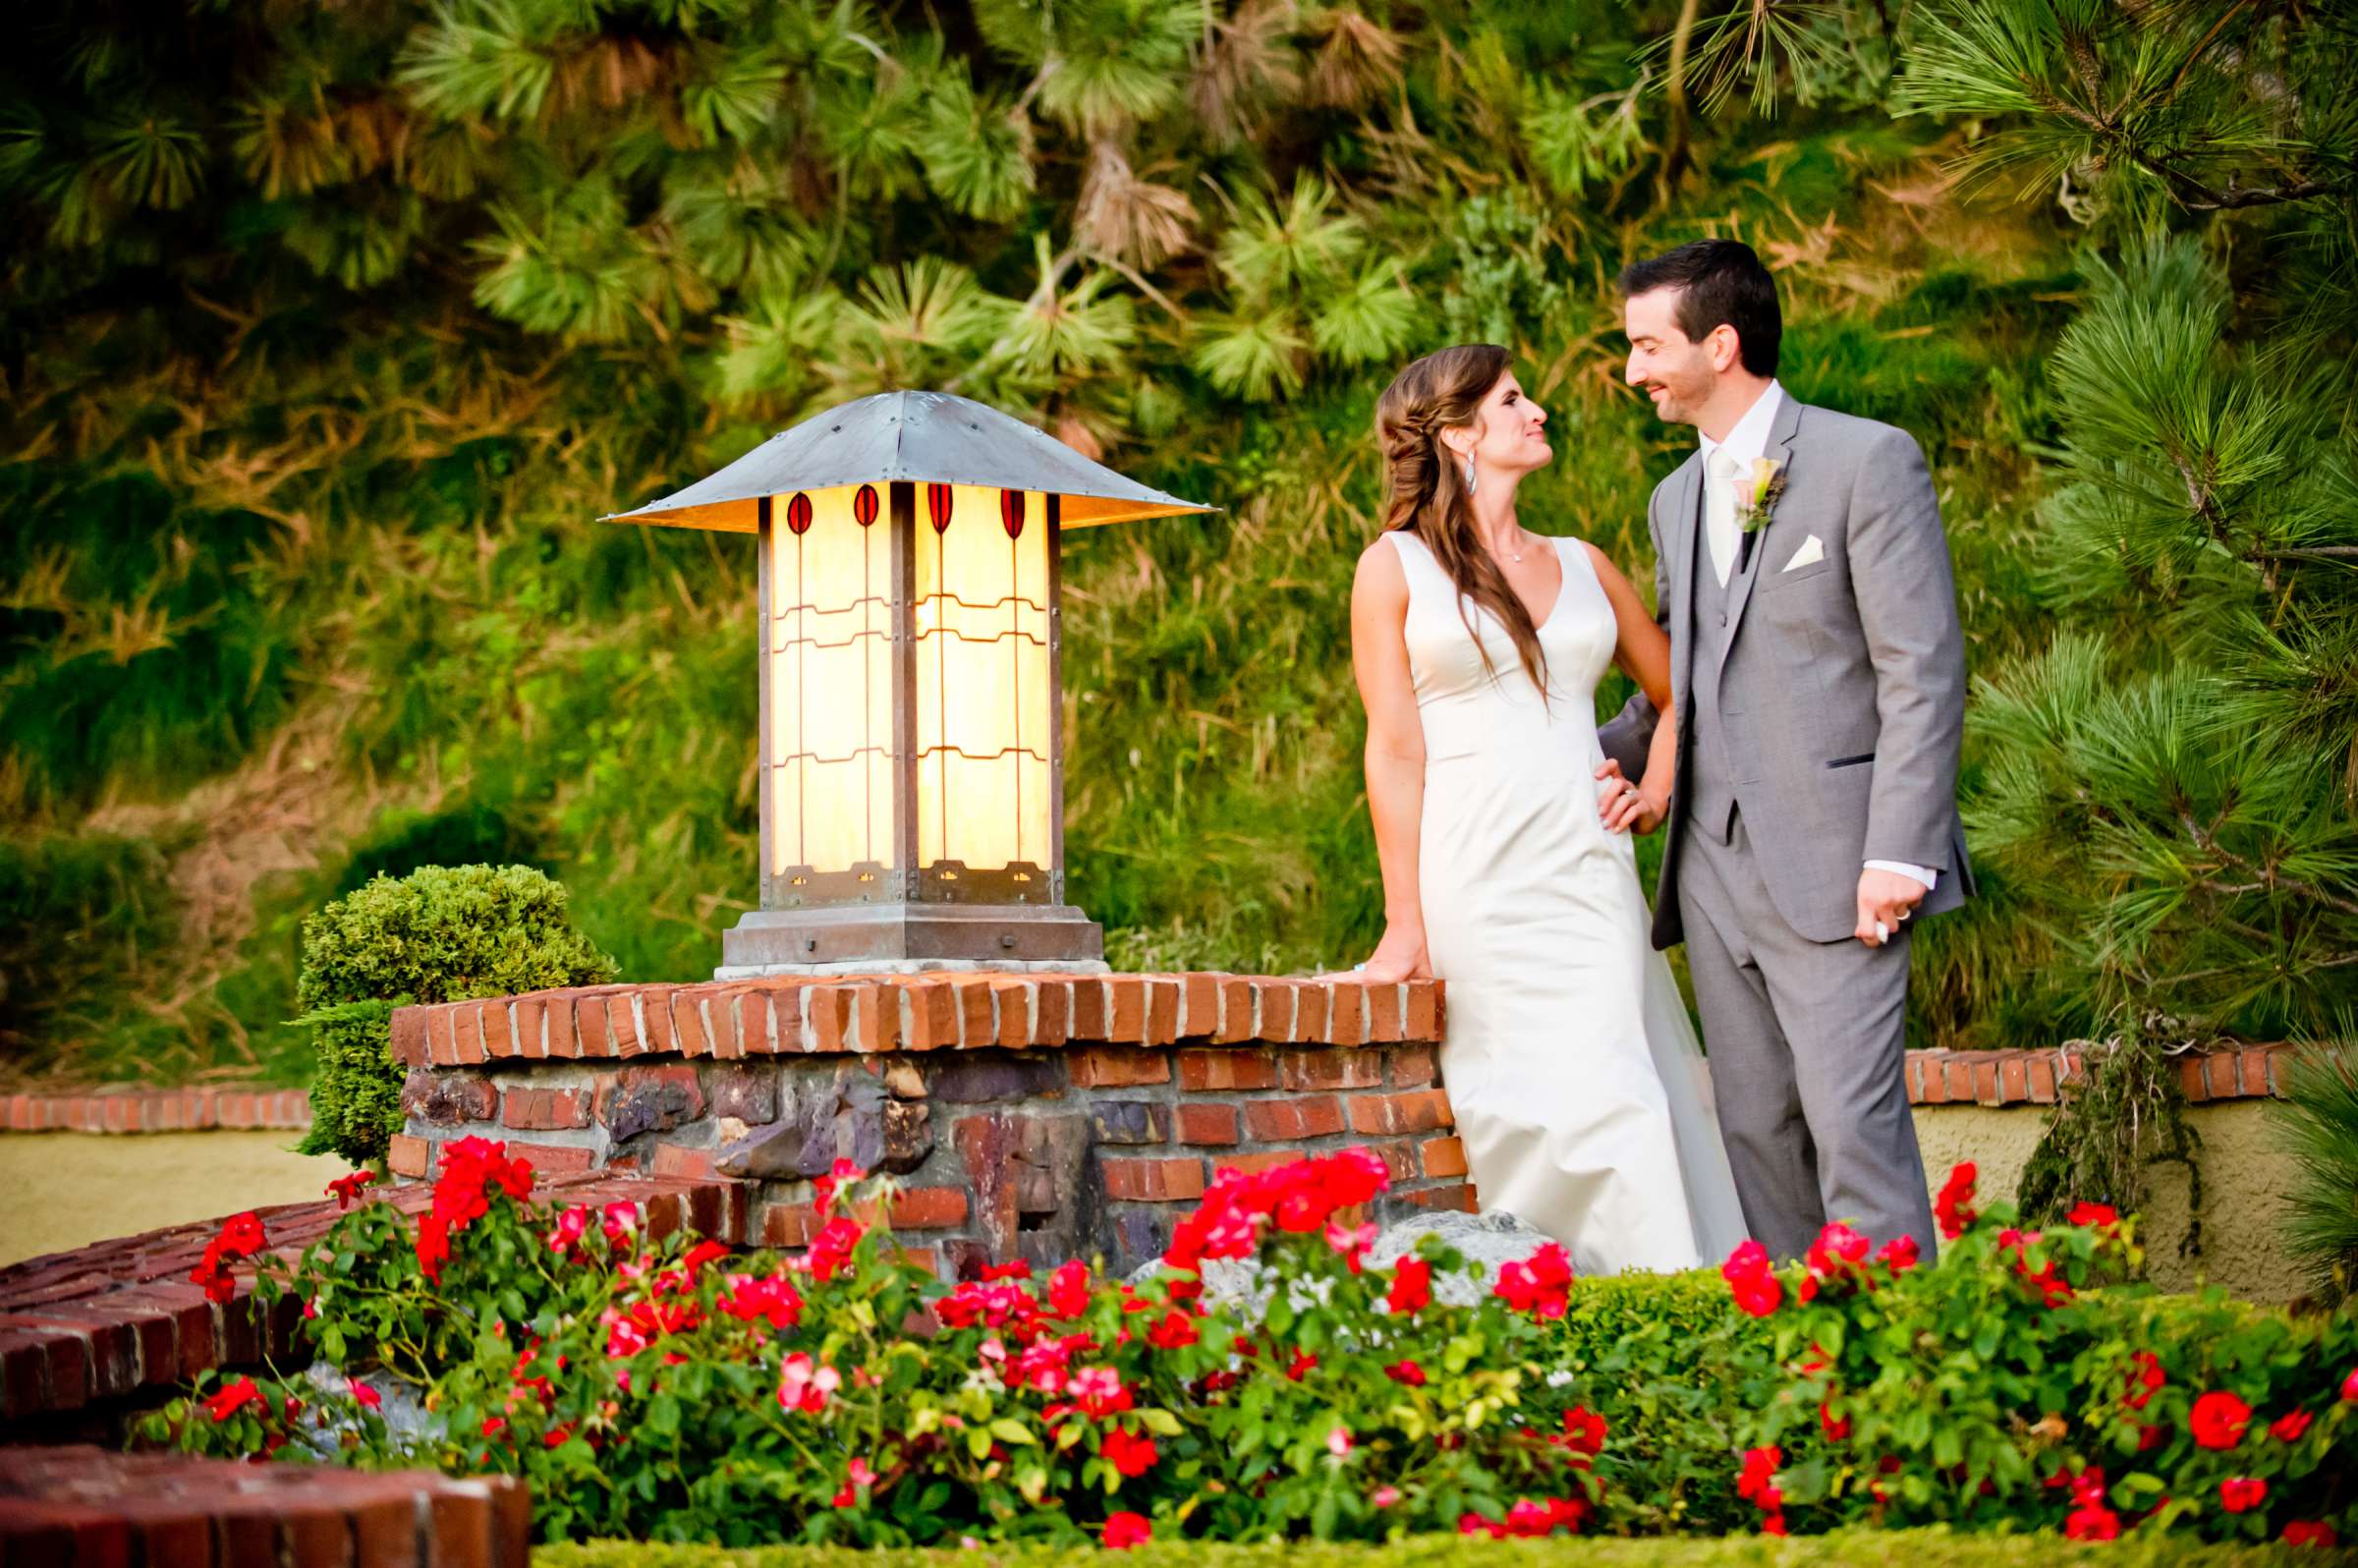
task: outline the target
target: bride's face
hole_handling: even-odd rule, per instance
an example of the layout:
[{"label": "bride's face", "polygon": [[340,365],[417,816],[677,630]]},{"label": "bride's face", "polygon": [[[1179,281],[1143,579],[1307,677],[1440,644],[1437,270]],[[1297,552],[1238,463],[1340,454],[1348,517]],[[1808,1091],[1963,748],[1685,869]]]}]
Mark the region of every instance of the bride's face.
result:
[{"label": "bride's face", "polygon": [[1694,423],[1715,389],[1718,369],[1712,341],[1695,342],[1679,326],[1676,315],[1681,290],[1659,289],[1626,299],[1624,308],[1625,331],[1631,346],[1626,371],[1626,380],[1648,394],[1660,418],[1672,423]]},{"label": "bride's face", "polygon": [[1548,416],[1539,405],[1528,398],[1511,371],[1502,375],[1485,398],[1464,441],[1451,443],[1463,454],[1470,452],[1480,469],[1501,474],[1521,475],[1547,464],[1554,454],[1543,430]]}]

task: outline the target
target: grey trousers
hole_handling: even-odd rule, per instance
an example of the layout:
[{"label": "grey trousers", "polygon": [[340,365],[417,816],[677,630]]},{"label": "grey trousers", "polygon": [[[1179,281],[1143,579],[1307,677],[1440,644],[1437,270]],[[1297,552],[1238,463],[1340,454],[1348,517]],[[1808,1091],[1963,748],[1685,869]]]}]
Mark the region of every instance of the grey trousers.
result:
[{"label": "grey trousers", "polygon": [[1878,950],[1851,939],[1825,945],[1802,937],[1774,910],[1739,813],[1729,844],[1689,827],[1679,847],[1678,897],[1721,1131],[1749,1231],[1779,1260],[1801,1257],[1829,1219],[1847,1222],[1879,1246],[1904,1233],[1914,1237],[1928,1261],[1936,1254],[1934,1219],[1905,1088],[1904,1029],[1910,947],[1905,930]]}]

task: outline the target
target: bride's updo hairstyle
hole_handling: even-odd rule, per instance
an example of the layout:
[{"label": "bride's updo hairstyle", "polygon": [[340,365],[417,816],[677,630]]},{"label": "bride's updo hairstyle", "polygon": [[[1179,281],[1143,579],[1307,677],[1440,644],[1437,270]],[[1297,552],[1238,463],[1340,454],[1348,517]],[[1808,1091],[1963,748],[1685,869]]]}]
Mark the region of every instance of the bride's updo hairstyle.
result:
[{"label": "bride's updo hairstyle", "polygon": [[1468,599],[1493,614],[1509,633],[1523,668],[1543,694],[1546,692],[1545,659],[1531,615],[1480,539],[1461,462],[1439,439],[1442,429],[1473,427],[1484,400],[1511,365],[1509,350],[1484,343],[1445,348],[1406,365],[1378,398],[1375,428],[1383,458],[1386,492],[1382,525],[1385,531],[1405,530],[1426,545],[1457,588],[1459,612],[1492,679],[1496,673],[1465,607]]}]

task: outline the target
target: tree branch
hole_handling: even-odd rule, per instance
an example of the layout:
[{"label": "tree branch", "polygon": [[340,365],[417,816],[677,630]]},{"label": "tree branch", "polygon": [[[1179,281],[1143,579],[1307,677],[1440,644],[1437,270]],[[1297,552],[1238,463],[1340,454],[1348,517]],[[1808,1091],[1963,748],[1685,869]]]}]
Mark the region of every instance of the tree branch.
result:
[{"label": "tree branch", "polygon": [[2358,902],[2343,898],[2311,882],[2281,875],[2272,868],[2260,865],[2225,848],[2215,835],[2198,824],[2190,812],[2181,807],[2177,815],[2193,842],[2204,852],[2249,876],[2256,877],[2271,890],[2290,893],[2358,919]]}]

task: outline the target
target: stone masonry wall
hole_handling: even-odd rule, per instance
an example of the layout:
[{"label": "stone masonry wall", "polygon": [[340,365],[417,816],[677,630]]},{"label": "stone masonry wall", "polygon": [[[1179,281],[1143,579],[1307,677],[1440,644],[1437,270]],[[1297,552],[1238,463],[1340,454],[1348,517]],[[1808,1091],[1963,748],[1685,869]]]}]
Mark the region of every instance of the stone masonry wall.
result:
[{"label": "stone masonry wall", "polygon": [[751,1242],[791,1249],[814,1230],[811,1180],[844,1157],[900,1179],[891,1219],[904,1244],[939,1272],[960,1277],[1014,1257],[1044,1263],[1099,1254],[1124,1270],[1163,1250],[1175,1221],[1222,1166],[1253,1168],[1364,1143],[1388,1162],[1395,1180],[1376,1218],[1421,1206],[1472,1209],[1474,1199],[1435,1062],[1442,997],[1436,982],[1389,985],[1196,974],[1165,976],[958,975],[601,986],[400,1010],[393,1019],[396,1054],[409,1070],[392,1169],[408,1178],[430,1176],[439,1144],[471,1133],[507,1138],[545,1170],[640,1169],[659,1177],[737,1177],[749,1185]]}]

